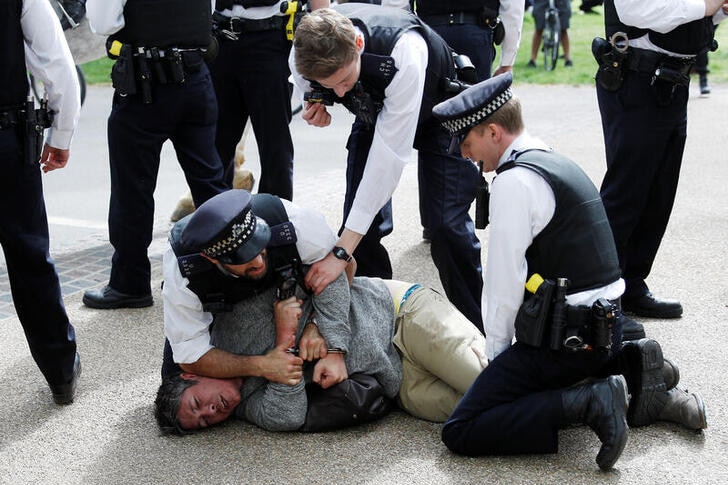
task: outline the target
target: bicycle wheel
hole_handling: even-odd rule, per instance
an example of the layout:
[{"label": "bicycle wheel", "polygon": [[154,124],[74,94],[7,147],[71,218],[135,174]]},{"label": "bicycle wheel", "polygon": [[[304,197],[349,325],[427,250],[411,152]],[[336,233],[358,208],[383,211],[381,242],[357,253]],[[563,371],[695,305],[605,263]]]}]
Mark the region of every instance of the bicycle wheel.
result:
[{"label": "bicycle wheel", "polygon": [[559,40],[560,24],[558,17],[558,12],[554,10],[550,10],[546,12],[545,26],[543,36],[544,68],[549,71],[554,69],[558,59],[560,38]]}]

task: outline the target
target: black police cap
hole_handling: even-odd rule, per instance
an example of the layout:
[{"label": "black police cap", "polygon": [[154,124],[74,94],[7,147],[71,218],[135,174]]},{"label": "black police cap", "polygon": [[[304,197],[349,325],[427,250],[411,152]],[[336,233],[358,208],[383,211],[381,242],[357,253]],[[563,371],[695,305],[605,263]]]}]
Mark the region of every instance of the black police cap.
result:
[{"label": "black police cap", "polygon": [[456,150],[472,128],[485,120],[507,102],[513,95],[510,87],[512,83],[512,75],[509,71],[486,80],[467,88],[456,96],[438,104],[433,109],[433,114],[449,132],[453,138],[451,145],[451,153]]},{"label": "black police cap", "polygon": [[249,191],[233,189],[214,196],[196,209],[180,236],[182,246],[199,248],[202,253],[223,263],[233,265],[244,264],[255,258],[266,246],[270,239],[270,228],[264,220],[254,215],[251,209],[252,196]]}]

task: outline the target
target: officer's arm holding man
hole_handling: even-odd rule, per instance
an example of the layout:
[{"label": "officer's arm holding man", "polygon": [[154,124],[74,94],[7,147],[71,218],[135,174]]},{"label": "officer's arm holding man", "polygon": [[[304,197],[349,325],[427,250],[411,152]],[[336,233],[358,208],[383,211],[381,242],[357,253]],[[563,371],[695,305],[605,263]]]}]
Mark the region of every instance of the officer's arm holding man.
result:
[{"label": "officer's arm holding man", "polygon": [[[374,131],[374,138],[367,158],[366,167],[350,212],[336,245],[343,248],[349,255],[353,253],[378,212],[392,196],[399,182],[404,166],[410,161],[424,87],[428,55],[427,45],[422,36],[414,32],[408,32],[401,36],[393,48],[391,55],[398,70],[385,90],[384,106],[377,116]],[[315,293],[319,293],[344,270],[347,263],[332,253],[312,266],[306,278],[306,283]],[[353,89],[359,79],[361,68],[361,59],[358,55],[351,63],[342,66],[331,76],[314,80],[340,97]],[[324,104],[305,102],[302,118],[313,126],[324,127],[330,125],[331,117]],[[311,90],[310,83],[300,75],[296,66],[296,44],[294,38],[294,48],[291,53],[289,64],[294,80],[303,93]],[[359,31],[355,43],[360,55],[364,49],[364,36]]]}]

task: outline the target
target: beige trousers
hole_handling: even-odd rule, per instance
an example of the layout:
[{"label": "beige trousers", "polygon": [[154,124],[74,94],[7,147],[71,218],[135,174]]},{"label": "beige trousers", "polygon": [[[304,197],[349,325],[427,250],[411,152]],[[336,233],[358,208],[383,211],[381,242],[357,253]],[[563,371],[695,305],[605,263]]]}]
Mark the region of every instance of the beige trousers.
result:
[{"label": "beige trousers", "polygon": [[400,309],[396,321],[395,333],[393,341],[402,356],[403,377],[397,401],[402,408],[414,416],[431,421],[442,422],[447,419],[471,384],[487,364],[484,356],[485,338],[473,324],[468,320],[443,296],[431,289],[419,288],[411,293]]}]

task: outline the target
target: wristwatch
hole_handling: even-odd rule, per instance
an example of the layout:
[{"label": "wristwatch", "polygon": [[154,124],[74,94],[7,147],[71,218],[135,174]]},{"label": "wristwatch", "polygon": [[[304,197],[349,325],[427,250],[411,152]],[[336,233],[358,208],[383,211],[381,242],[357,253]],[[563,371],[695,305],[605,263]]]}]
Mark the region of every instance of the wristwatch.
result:
[{"label": "wristwatch", "polygon": [[338,259],[342,260],[348,263],[350,260],[351,262],[352,256],[342,247],[338,246],[334,246],[332,250],[333,255]]}]

